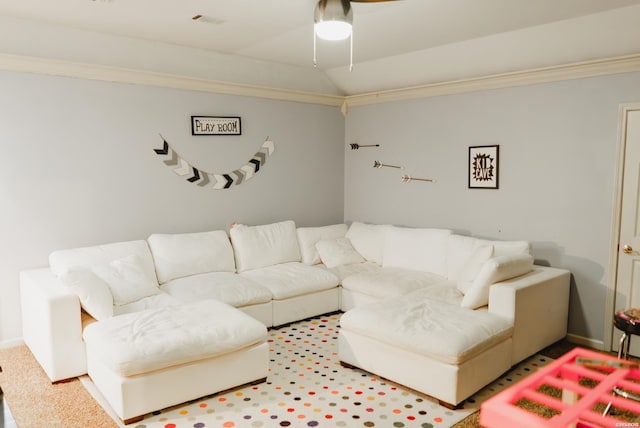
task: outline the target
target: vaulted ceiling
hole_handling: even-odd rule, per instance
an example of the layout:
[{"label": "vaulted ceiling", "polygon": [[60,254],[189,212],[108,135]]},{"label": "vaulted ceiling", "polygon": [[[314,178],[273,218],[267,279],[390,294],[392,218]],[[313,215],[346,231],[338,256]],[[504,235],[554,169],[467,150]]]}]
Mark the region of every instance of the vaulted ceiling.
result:
[{"label": "vaulted ceiling", "polygon": [[[379,3],[354,3],[354,71],[349,71],[349,41],[335,42],[318,41],[318,67],[313,66],[313,15],[315,0],[0,0],[0,52],[103,63],[109,65],[146,68],[145,61],[159,63],[157,56],[182,49],[193,55],[199,51],[207,60],[224,62],[224,66],[201,71],[213,79],[231,81],[237,76],[239,82],[286,88],[288,79],[292,89],[351,95],[440,82],[640,53],[640,0],[403,0]],[[269,75],[297,75],[300,79],[282,78],[269,82]],[[182,73],[179,64],[167,64],[164,71]],[[264,66],[262,77],[257,70],[250,77],[245,68]],[[163,58],[166,63],[181,62],[183,58],[173,55]]]}]

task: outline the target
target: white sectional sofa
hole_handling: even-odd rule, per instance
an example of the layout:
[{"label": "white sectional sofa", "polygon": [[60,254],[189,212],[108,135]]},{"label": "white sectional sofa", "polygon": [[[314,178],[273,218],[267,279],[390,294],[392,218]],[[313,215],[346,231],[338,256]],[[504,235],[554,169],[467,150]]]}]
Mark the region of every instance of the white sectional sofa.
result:
[{"label": "white sectional sofa", "polygon": [[[142,414],[238,385],[263,379],[269,373],[264,338],[267,328],[343,309],[339,342],[340,359],[346,364],[360,367],[455,405],[523,359],[566,336],[569,287],[569,271],[533,265],[528,242],[489,241],[455,234],[445,229],[417,229],[359,223],[297,228],[293,220],[258,226],[235,225],[230,230],[183,234],[153,234],[147,239],[52,252],[49,267],[20,272],[24,340],[53,382],[89,373],[122,419],[129,421]],[[189,329],[187,312],[222,328],[221,336],[193,336],[190,342],[172,344],[160,364],[149,364],[134,373],[126,370],[145,353],[135,349],[138,336],[157,335],[148,346],[162,347],[162,336],[169,342],[175,329]],[[127,402],[137,400],[135,392],[182,375],[181,369],[190,372],[176,397],[155,397],[131,406]],[[225,383],[208,387],[197,381],[199,370],[220,371],[226,366]],[[187,362],[180,349],[212,341],[224,342]],[[122,352],[123,359],[98,344],[129,342]],[[124,338],[114,337],[124,323],[140,329]],[[235,331],[224,319],[243,326]],[[156,324],[166,327],[166,332],[152,330]],[[231,340],[232,347],[226,343],[237,333],[243,340]]]}]

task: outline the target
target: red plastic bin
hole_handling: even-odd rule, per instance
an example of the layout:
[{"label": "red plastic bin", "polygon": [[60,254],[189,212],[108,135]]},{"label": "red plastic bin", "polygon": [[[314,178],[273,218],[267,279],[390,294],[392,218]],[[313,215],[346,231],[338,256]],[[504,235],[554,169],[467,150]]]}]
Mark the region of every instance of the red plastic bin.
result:
[{"label": "red plastic bin", "polygon": [[[530,375],[516,384],[490,398],[481,405],[480,425],[487,428],[519,427],[524,428],[607,427],[615,428],[640,426],[640,402],[636,401],[640,396],[640,370],[637,363],[626,360],[620,360],[613,356],[577,347]],[[546,417],[517,405],[520,400],[527,400],[539,410],[546,410],[552,416]],[[603,410],[610,402],[615,411],[603,415]],[[554,397],[548,390],[562,391],[559,397]],[[620,393],[614,394],[614,388]]]}]

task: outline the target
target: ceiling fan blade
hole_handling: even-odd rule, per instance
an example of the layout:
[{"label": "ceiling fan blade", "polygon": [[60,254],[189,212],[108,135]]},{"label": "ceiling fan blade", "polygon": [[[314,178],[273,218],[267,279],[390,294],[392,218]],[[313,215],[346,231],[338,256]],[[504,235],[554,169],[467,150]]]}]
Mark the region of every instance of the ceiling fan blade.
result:
[{"label": "ceiling fan blade", "polygon": [[397,1],[399,0],[349,0],[352,2],[360,2],[364,3],[377,2]]}]

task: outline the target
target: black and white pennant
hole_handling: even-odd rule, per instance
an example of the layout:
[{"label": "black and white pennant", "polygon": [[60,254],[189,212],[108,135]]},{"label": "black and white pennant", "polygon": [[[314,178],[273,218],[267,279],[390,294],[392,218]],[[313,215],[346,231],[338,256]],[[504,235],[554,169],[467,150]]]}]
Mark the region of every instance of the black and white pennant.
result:
[{"label": "black and white pennant", "polygon": [[210,173],[194,167],[181,157],[171,148],[166,140],[161,136],[163,140],[163,146],[159,149],[154,149],[155,153],[164,158],[163,162],[172,169],[176,174],[201,187],[209,186],[216,190],[225,189],[240,185],[253,177],[262,167],[266,163],[267,159],[275,150],[274,143],[267,137],[258,152],[244,165],[237,169],[230,172],[220,174],[216,173]]}]

